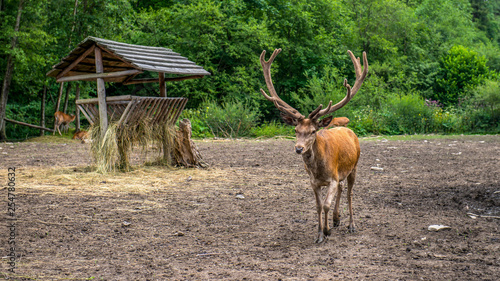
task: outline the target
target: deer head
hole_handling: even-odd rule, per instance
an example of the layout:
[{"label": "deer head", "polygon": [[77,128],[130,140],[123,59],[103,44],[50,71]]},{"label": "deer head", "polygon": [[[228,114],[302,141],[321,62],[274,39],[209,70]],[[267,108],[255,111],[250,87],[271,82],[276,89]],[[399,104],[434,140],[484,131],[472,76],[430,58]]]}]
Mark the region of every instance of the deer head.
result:
[{"label": "deer head", "polygon": [[363,51],[363,69],[361,66],[360,59],[355,57],[350,50],[348,53],[354,65],[356,76],[355,86],[351,87],[345,78],[343,85],[347,90],[346,96],[341,101],[333,106],[331,100],[327,107],[323,109],[323,105],[321,104],[309,114],[307,118],[285,102],[277,95],[272,82],[270,67],[275,58],[282,50],[276,48],[268,61],[265,60],[265,49],[261,54],[260,59],[267,87],[270,93],[270,97],[262,88],[261,92],[267,100],[272,101],[281,113],[282,118],[286,124],[295,126],[296,140],[295,150],[297,154],[302,154],[308,151],[314,143],[320,128],[328,126],[332,120],[332,116],[326,117],[320,120],[321,117],[330,114],[346,105],[358,91],[367,75],[368,71],[368,64],[366,55]]}]

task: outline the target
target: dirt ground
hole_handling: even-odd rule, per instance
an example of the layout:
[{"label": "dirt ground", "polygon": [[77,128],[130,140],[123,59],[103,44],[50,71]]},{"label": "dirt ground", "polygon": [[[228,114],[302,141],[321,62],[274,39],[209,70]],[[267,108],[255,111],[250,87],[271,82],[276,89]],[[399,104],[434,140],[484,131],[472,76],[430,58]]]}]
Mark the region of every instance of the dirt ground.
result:
[{"label": "dirt ground", "polygon": [[[127,173],[97,174],[90,169],[89,145],[69,141],[65,143],[0,143],[1,220],[0,239],[0,277],[9,277],[14,280],[366,280],[499,280],[500,270],[500,136],[461,136],[444,139],[432,137],[408,141],[388,141],[380,137],[361,140],[362,153],[353,195],[357,232],[347,233],[347,202],[343,197],[341,224],[323,244],[314,244],[317,224],[314,198],[301,157],[293,152],[293,140],[214,140],[196,141],[199,149],[211,167],[207,169],[173,169],[137,166],[139,156],[134,156],[135,169]],[[9,236],[7,177],[9,167],[16,167],[15,214],[15,238]],[[9,272],[9,242],[15,240],[16,273]],[[448,230],[429,231],[428,226],[437,224],[451,226]],[[384,168],[376,172],[370,167]]]}]

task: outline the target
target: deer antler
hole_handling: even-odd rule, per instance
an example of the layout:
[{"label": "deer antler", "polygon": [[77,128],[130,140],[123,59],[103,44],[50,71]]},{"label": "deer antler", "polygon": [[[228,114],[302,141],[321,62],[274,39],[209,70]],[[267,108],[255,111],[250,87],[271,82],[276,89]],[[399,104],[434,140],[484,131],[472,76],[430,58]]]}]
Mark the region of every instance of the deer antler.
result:
[{"label": "deer antler", "polygon": [[332,101],[329,102],[328,106],[323,110],[321,105],[310,114],[308,118],[311,119],[316,119],[320,117],[331,113],[341,108],[349,102],[355,95],[360,88],[363,82],[367,75],[368,71],[368,63],[366,55],[366,52],[363,52],[363,71],[360,63],[360,59],[355,57],[352,52],[348,49],[348,53],[354,65],[356,76],[356,80],[354,86],[352,87],[347,83],[347,79],[344,80],[344,86],[347,90],[346,96],[341,101],[336,104],[332,106]]},{"label": "deer antler", "polygon": [[268,61],[265,60],[265,56],[266,52],[265,50],[261,53],[260,60],[263,70],[264,76],[266,83],[268,89],[271,95],[271,96],[267,95],[263,89],[260,89],[261,92],[267,100],[272,101],[279,111],[283,113],[287,114],[296,119],[304,119],[304,116],[295,109],[282,100],[277,94],[275,90],[272,82],[270,68],[272,63],[277,55],[281,52],[281,48],[279,49],[275,49],[273,53]]}]

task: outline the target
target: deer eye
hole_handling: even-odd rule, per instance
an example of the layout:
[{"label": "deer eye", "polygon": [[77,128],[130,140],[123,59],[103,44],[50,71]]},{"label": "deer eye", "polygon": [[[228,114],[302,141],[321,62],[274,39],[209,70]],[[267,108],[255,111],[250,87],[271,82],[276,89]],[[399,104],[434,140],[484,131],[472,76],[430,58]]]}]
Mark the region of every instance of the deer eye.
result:
[{"label": "deer eye", "polygon": [[316,132],[316,130],[312,130],[311,134],[315,134]]}]

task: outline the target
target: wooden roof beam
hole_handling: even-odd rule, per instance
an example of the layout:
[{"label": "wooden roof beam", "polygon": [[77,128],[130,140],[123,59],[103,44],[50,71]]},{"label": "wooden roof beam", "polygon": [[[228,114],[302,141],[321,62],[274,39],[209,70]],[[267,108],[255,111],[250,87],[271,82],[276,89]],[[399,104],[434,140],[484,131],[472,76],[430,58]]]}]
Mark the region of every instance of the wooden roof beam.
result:
[{"label": "wooden roof beam", "polygon": [[[136,84],[147,83],[157,83],[159,82],[159,78],[144,78],[142,79],[136,79],[123,82],[124,85]],[[180,81],[190,79],[196,79],[201,78],[204,76],[202,75],[193,75],[191,76],[176,77],[168,78],[164,78],[165,82]]]},{"label": "wooden roof beam", "polygon": [[59,82],[80,81],[87,80],[92,80],[100,78],[104,79],[108,78],[112,78],[125,76],[134,75],[140,73],[142,73],[142,71],[133,69],[135,70],[118,71],[118,72],[103,73],[89,74],[88,74],[64,77],[60,78],[55,81]]},{"label": "wooden roof beam", "polygon": [[66,74],[91,53],[94,51],[95,45],[94,43],[92,46],[83,53],[74,61],[67,67],[57,75],[57,78],[58,80]]}]

